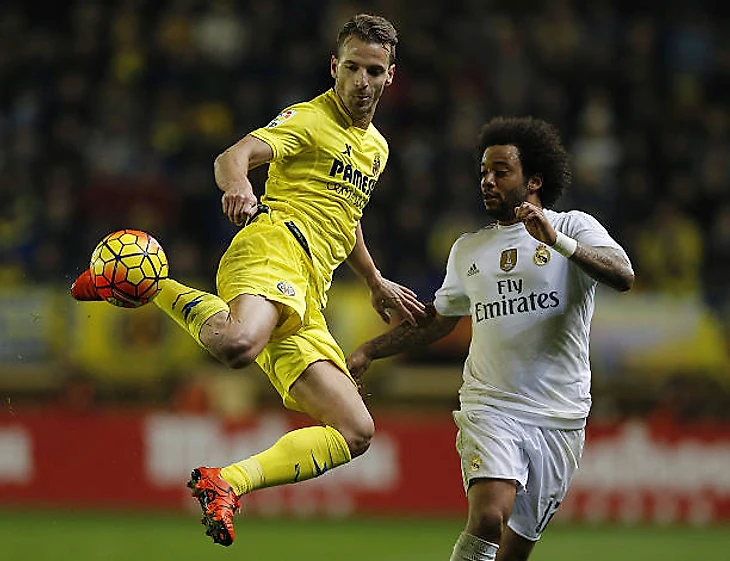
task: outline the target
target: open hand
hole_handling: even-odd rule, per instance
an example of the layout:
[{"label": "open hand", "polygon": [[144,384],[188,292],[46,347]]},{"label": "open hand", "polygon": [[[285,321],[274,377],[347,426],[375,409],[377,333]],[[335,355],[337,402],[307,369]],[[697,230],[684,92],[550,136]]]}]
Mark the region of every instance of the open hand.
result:
[{"label": "open hand", "polygon": [[417,296],[413,291],[406,287],[387,279],[382,278],[378,284],[371,288],[371,303],[375,309],[386,323],[390,324],[392,319],[401,320],[405,320],[413,325],[417,325],[417,316],[423,317],[425,314],[425,305],[419,301]]}]

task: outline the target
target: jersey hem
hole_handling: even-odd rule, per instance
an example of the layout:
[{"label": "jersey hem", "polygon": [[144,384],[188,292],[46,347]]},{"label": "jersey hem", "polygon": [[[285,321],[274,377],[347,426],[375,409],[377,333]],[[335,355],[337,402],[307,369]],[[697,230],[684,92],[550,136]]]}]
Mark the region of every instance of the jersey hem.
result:
[{"label": "jersey hem", "polygon": [[587,415],[578,417],[571,417],[557,416],[536,412],[530,412],[510,407],[503,403],[497,404],[471,404],[461,402],[461,411],[497,411],[503,414],[507,414],[513,417],[522,423],[549,429],[574,430],[585,428],[587,421]]}]

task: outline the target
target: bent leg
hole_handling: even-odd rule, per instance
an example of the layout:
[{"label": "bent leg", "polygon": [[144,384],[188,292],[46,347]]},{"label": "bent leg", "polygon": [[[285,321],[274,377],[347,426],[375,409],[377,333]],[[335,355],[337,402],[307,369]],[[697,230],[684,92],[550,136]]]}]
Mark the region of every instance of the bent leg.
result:
[{"label": "bent leg", "polygon": [[224,468],[220,474],[231,484],[237,494],[244,494],[255,489],[302,481],[316,477],[335,467],[346,463],[366,450],[374,433],[374,423],[351,379],[330,361],[319,361],[310,365],[288,390],[301,409],[323,425],[294,430],[284,435],[270,448],[245,460]]},{"label": "bent leg", "polygon": [[282,337],[297,331],[304,317],[309,283],[306,255],[284,224],[273,224],[269,215],[260,215],[256,221],[239,231],[220,260],[216,282],[218,295],[188,287],[172,279],[161,281],[161,290],[153,302],[191,334],[196,341],[220,361],[232,368],[241,368],[250,365],[272,337],[272,333]]},{"label": "bent leg", "polygon": [[224,364],[232,368],[242,368],[251,364],[269,342],[270,338],[280,319],[283,306],[259,296],[244,294],[233,299],[230,303],[228,312],[223,311],[210,316],[202,325],[200,331],[200,341],[212,355]]},{"label": "bent leg", "polygon": [[268,300],[264,297],[245,294],[235,298],[228,304],[216,295],[185,286],[172,279],[166,279],[163,283],[163,288],[154,301],[157,306],[191,334],[195,340],[215,358],[231,368],[241,368],[251,364],[269,341],[282,315],[283,305]]},{"label": "bent leg", "polygon": [[199,345],[205,347],[200,338],[200,331],[203,324],[208,318],[219,313],[228,314],[229,308],[225,301],[213,294],[184,285],[171,278],[168,278],[160,282],[160,292],[155,296],[153,303],[190,334]]},{"label": "bent leg", "polygon": [[324,425],[333,427],[342,435],[346,442],[352,457],[357,457],[366,451],[374,434],[374,422],[353,380],[329,360],[312,363],[290,388],[290,393],[302,410]]}]

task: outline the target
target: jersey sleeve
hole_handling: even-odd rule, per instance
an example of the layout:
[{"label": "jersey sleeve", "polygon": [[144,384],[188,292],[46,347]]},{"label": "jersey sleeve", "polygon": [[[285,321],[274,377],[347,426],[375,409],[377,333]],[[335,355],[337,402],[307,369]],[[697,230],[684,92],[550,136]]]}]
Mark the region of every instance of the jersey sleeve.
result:
[{"label": "jersey sleeve", "polygon": [[265,142],[272,148],[274,160],[280,160],[301,152],[314,144],[312,140],[316,135],[320,118],[316,110],[309,105],[305,103],[291,106],[281,112],[265,126],[251,132],[250,135]]},{"label": "jersey sleeve", "polygon": [[575,239],[582,244],[597,247],[610,247],[615,249],[622,253],[624,257],[628,260],[628,255],[622,246],[614,240],[602,224],[594,217],[584,212],[578,211],[571,211],[561,229],[563,233]]},{"label": "jersey sleeve", "polygon": [[437,312],[443,316],[466,316],[470,315],[470,300],[464,289],[463,285],[456,266],[459,241],[458,239],[452,247],[447,261],[446,272],[444,280],[441,287],[436,291],[434,301],[434,306]]}]

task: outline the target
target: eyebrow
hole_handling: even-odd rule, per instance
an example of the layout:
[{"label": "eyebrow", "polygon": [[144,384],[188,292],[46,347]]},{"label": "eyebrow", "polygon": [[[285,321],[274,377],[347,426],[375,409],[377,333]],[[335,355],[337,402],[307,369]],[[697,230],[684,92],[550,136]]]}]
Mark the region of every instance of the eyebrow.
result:
[{"label": "eyebrow", "polygon": [[346,58],[341,61],[345,64],[351,64],[357,66],[361,66],[370,70],[375,69],[385,71],[387,71],[388,67],[380,64],[369,64],[371,65],[362,64],[355,60],[350,58]]}]

